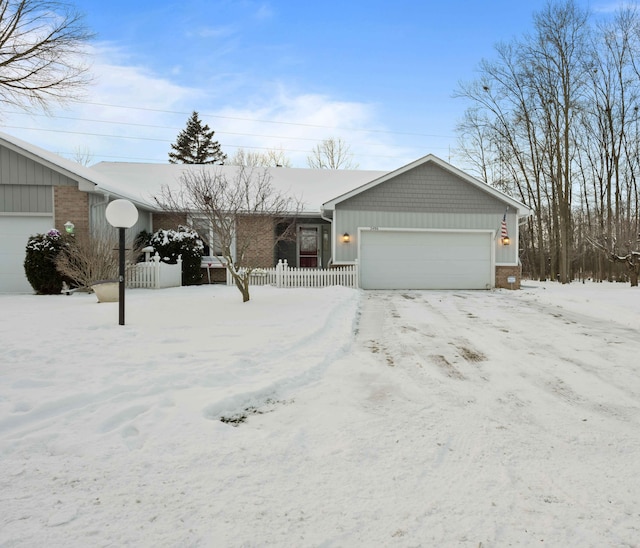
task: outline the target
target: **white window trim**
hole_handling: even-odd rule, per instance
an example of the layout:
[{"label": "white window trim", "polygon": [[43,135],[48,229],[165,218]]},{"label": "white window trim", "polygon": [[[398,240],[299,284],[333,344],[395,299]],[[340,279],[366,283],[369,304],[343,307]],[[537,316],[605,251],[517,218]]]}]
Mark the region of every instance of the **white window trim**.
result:
[{"label": "white window trim", "polygon": [[[203,255],[201,261],[202,268],[226,268],[226,263],[224,257],[221,255]],[[188,217],[187,221],[189,225],[197,231],[196,223],[207,223],[209,226],[208,242],[214,242],[214,233],[211,225],[209,221],[206,217],[191,214]],[[232,259],[236,261],[236,246],[235,229],[231,249]]]}]

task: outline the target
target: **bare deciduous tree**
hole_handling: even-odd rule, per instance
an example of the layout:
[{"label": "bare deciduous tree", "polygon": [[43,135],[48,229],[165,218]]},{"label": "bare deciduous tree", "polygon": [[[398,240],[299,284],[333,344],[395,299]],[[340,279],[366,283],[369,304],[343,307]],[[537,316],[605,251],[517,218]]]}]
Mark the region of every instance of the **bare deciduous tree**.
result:
[{"label": "bare deciduous tree", "polygon": [[574,0],[554,0],[533,18],[534,32],[496,47],[497,59],[480,63],[480,79],[461,86],[459,93],[473,103],[459,129],[463,142],[464,157],[486,182],[514,194],[533,209],[534,215],[521,234],[521,259],[532,276],[551,277],[565,283],[578,276],[613,280],[634,279],[640,246],[636,236],[640,230],[640,83],[640,12],[636,6],[623,4],[615,14],[600,15],[596,26],[590,24],[595,15],[583,10]]},{"label": "bare deciduous tree", "polygon": [[47,109],[52,102],[62,103],[77,98],[82,90],[90,81],[87,65],[85,61],[86,46],[92,35],[85,26],[82,16],[67,2],[50,0],[0,0],[0,102],[27,110],[33,107]]},{"label": "bare deciduous tree", "polygon": [[[534,15],[534,32],[521,39],[497,46],[498,60],[481,62],[481,76],[478,81],[461,86],[460,95],[474,102],[473,111],[467,117],[465,131],[476,139],[483,139],[483,147],[473,143],[480,166],[492,161],[501,167],[492,173],[506,174],[514,183],[513,191],[535,211],[535,223],[530,223],[528,248],[532,262],[537,262],[540,277],[544,276],[546,255],[550,261],[550,274],[557,273],[561,283],[569,283],[574,259],[574,186],[578,180],[577,171],[578,136],[576,131],[582,116],[589,107],[589,62],[591,30],[588,24],[588,13],[571,0],[550,3],[540,12]],[[487,159],[487,151],[491,151],[492,159]],[[491,183],[505,184],[494,179]]]},{"label": "bare deciduous tree", "polygon": [[[245,303],[250,300],[249,278],[257,266],[250,262],[258,240],[264,240],[265,231],[271,231],[273,247],[280,241],[293,238],[295,218],[301,208],[299,201],[283,194],[274,188],[267,170],[240,166],[231,178],[220,170],[203,168],[186,171],[182,174],[180,188],[175,190],[165,187],[157,202],[164,210],[185,212],[207,221],[222,252],[222,257]],[[276,233],[276,224],[281,228]]]},{"label": "bare deciduous tree", "polygon": [[350,150],[350,146],[340,138],[331,137],[322,141],[313,148],[311,155],[307,156],[307,163],[310,168],[319,169],[357,169],[360,165],[353,162],[353,154]]},{"label": "bare deciduous tree", "polygon": [[291,160],[287,157],[282,149],[270,149],[264,152],[260,152],[239,148],[233,156],[225,164],[230,165],[253,167],[291,167]]},{"label": "bare deciduous tree", "polygon": [[77,146],[74,151],[71,157],[72,160],[84,166],[88,166],[92,163],[93,159],[93,155],[91,151],[88,147],[84,146]]},{"label": "bare deciduous tree", "polygon": [[620,250],[615,239],[611,239],[606,236],[602,236],[599,240],[592,237],[587,238],[588,242],[597,249],[604,253],[608,260],[614,263],[620,263],[625,265],[629,274],[630,285],[633,287],[638,287],[638,278],[640,271],[640,251],[637,251],[637,241],[633,242],[626,242],[624,251]]}]

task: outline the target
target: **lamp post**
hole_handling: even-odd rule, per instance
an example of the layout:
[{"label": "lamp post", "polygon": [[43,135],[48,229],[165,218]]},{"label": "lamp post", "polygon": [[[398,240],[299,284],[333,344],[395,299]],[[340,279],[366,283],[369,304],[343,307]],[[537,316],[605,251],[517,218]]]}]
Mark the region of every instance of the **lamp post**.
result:
[{"label": "lamp post", "polygon": [[111,225],[119,230],[119,325],[125,325],[125,229],[133,226],[138,221],[138,211],[132,202],[124,199],[118,199],[111,202],[107,205],[105,213],[107,220]]}]

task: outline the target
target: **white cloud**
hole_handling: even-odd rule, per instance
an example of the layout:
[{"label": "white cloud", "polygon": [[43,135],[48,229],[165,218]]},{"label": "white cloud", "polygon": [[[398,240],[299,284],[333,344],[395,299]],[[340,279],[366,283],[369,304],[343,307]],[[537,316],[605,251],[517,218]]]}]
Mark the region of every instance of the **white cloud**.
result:
[{"label": "white cloud", "polygon": [[[361,169],[393,169],[419,156],[410,146],[395,146],[392,134],[361,131],[380,126],[376,118],[376,105],[354,101],[344,101],[324,95],[292,91],[282,84],[264,85],[259,98],[247,99],[242,107],[221,105],[221,95],[170,81],[150,72],[147,68],[133,65],[127,53],[107,44],[100,44],[94,48],[93,70],[96,76],[95,84],[88,90],[86,102],[74,104],[67,108],[54,109],[52,116],[9,113],[4,118],[6,132],[69,158],[78,150],[89,151],[94,160],[166,162],[170,146],[193,110],[197,110],[204,122],[214,129],[224,151],[232,155],[238,147],[250,149],[283,149],[295,167],[307,167],[306,158],[315,144],[329,137],[341,138],[349,145]],[[242,104],[241,90],[229,94],[235,105]]]},{"label": "white cloud", "polygon": [[226,38],[233,35],[237,32],[236,28],[232,26],[206,26],[202,27],[199,27],[193,31],[187,34],[187,36],[195,36],[201,38]]},{"label": "white cloud", "polygon": [[271,6],[267,3],[261,3],[258,7],[255,13],[254,17],[259,20],[264,20],[269,19],[273,17],[274,13]]},{"label": "white cloud", "polygon": [[265,96],[259,104],[253,103],[244,108],[225,108],[216,113],[219,117],[209,124],[220,132],[220,143],[228,145],[231,153],[239,146],[249,148],[282,148],[296,167],[307,167],[306,158],[317,143],[329,137],[340,138],[349,145],[354,156],[354,162],[359,164],[361,169],[383,169],[397,167],[407,158],[413,159],[407,148],[394,146],[389,137],[382,132],[362,131],[377,126],[375,106],[367,103],[342,101],[320,94],[296,94],[279,85],[277,90]]}]

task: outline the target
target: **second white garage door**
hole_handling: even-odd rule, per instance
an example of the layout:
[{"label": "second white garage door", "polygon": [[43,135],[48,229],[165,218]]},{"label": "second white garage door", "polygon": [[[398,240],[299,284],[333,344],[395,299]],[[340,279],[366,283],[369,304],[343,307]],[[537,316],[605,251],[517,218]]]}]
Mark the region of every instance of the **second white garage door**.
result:
[{"label": "second white garage door", "polygon": [[0,216],[0,293],[29,293],[33,292],[24,272],[24,261],[26,253],[25,249],[30,236],[41,233],[46,233],[53,225],[53,218],[49,216]]},{"label": "second white garage door", "polygon": [[360,234],[360,284],[363,289],[486,289],[493,286],[492,233],[488,231],[454,231],[450,232],[434,231],[370,230],[362,230]]}]

